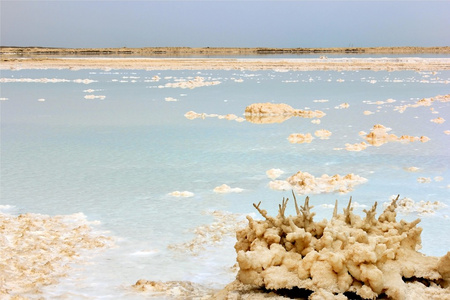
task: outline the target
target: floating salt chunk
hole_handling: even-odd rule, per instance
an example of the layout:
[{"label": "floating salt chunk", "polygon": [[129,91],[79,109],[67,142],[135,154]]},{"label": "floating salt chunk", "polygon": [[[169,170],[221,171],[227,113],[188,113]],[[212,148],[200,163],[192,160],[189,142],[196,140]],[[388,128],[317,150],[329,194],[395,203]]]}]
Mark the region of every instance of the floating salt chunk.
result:
[{"label": "floating salt chunk", "polygon": [[166,97],[165,100],[167,102],[177,102],[178,100],[174,98],[170,97]]},{"label": "floating salt chunk", "polygon": [[96,90],[92,89],[85,89],[87,90],[83,90],[83,92],[90,93],[94,92]]},{"label": "floating salt chunk", "polygon": [[367,179],[351,173],[344,176],[338,174],[331,176],[324,174],[320,177],[316,177],[306,172],[299,171],[285,180],[276,180],[269,183],[270,188],[276,190],[286,190],[293,189],[300,194],[307,194],[311,193],[315,194],[322,193],[328,193],[332,192],[347,193],[353,190],[354,186],[366,182]]},{"label": "floating salt chunk", "polygon": [[447,135],[450,135],[450,130],[446,130],[443,132]]},{"label": "floating salt chunk", "polygon": [[87,99],[98,99],[103,100],[107,97],[103,95],[96,95],[88,94],[90,95],[85,95],[84,98]]},{"label": "floating salt chunk", "polygon": [[345,149],[348,151],[361,151],[366,149],[370,145],[364,142],[359,143],[352,144],[346,143],[345,145]]},{"label": "floating salt chunk", "polygon": [[316,124],[320,124],[321,122],[321,120],[319,119],[315,119],[311,120],[311,123]]},{"label": "floating salt chunk", "polygon": [[332,134],[333,133],[329,131],[324,129],[321,129],[314,132],[315,136],[320,138],[321,139],[329,139],[329,138]]},{"label": "floating salt chunk", "polygon": [[443,180],[444,178],[441,176],[438,176],[434,177],[434,180],[437,182],[439,182]]},{"label": "floating salt chunk", "polygon": [[9,100],[9,99],[5,97],[1,97],[0,100],[1,101],[5,101]]},{"label": "floating salt chunk", "polygon": [[310,133],[303,134],[299,133],[293,133],[295,134],[290,134],[288,138],[288,141],[293,144],[295,143],[299,144],[304,143],[311,143],[314,138]]},{"label": "floating salt chunk", "polygon": [[430,183],[432,181],[430,177],[419,177],[418,179],[417,177],[417,182],[422,183]]},{"label": "floating salt chunk", "polygon": [[266,170],[266,174],[269,178],[274,179],[276,179],[277,178],[283,174],[285,174],[283,173],[285,172],[280,169],[271,169],[267,171]]},{"label": "floating salt chunk", "polygon": [[413,167],[408,167],[406,170],[410,172],[416,172],[420,170],[418,167],[417,167],[411,166]]},{"label": "floating salt chunk", "polygon": [[177,197],[193,197],[194,195],[194,193],[187,191],[176,191],[169,193],[169,195]]},{"label": "floating salt chunk", "polygon": [[375,113],[367,110],[362,113],[365,115],[370,115]]},{"label": "floating salt chunk", "polygon": [[324,99],[319,99],[317,100],[313,100],[313,102],[322,103],[328,102],[330,100]]},{"label": "floating salt chunk", "polygon": [[46,100],[44,98],[40,98],[36,101],[43,102]]},{"label": "floating salt chunk", "polygon": [[438,118],[430,120],[430,121],[435,123],[437,124],[441,124],[445,122],[445,119],[441,117],[438,117]]},{"label": "floating salt chunk", "polygon": [[349,103],[343,103],[337,106],[335,106],[335,109],[344,109],[349,108],[350,104],[349,106]]},{"label": "floating salt chunk", "polygon": [[[430,201],[426,201],[420,200],[422,201],[417,202],[410,198],[405,197],[405,198],[397,200],[397,206],[396,211],[405,214],[413,213],[417,213],[421,216],[431,215],[435,214],[436,210],[446,207],[444,203],[437,201],[432,202]],[[388,207],[398,196],[391,196],[389,202],[382,203],[384,208]]]},{"label": "floating salt chunk", "polygon": [[213,191],[216,193],[239,193],[243,191],[243,189],[241,188],[232,188],[229,186],[225,184],[222,184],[222,185],[215,187]]}]

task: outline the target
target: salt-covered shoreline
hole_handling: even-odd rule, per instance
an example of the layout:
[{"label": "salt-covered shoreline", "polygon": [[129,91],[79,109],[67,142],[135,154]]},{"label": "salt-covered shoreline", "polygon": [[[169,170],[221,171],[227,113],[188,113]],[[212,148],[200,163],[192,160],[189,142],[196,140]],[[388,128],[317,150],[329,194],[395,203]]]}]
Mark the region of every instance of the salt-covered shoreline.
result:
[{"label": "salt-covered shoreline", "polygon": [[41,69],[69,69],[73,70],[84,69],[101,69],[105,70],[114,69],[157,70],[230,70],[234,69],[243,70],[265,70],[288,71],[331,70],[352,70],[395,71],[404,70],[425,71],[450,70],[450,58],[426,58],[412,57],[390,58],[386,57],[380,58],[328,58],[324,57],[311,59],[307,58],[302,59],[292,58],[279,59],[267,58],[240,59],[228,58],[134,58],[126,57],[114,58],[106,57],[84,58],[3,58],[0,64],[0,70]]}]

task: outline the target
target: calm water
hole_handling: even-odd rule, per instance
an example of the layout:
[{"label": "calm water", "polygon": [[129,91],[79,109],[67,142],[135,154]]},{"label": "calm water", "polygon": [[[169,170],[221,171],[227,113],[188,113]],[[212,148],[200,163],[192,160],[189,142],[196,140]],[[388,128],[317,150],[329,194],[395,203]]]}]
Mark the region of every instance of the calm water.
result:
[{"label": "calm water", "polygon": [[[443,132],[450,129],[450,103],[435,102],[431,107],[408,108],[403,114],[393,110],[395,106],[415,103],[419,99],[449,93],[450,72],[353,72],[321,71],[299,72],[251,71],[226,71],[58,70],[1,71],[1,78],[62,79],[67,81],[54,83],[30,82],[1,82],[1,116],[1,205],[13,205],[8,213],[16,214],[30,212],[53,215],[83,212],[89,219],[101,221],[100,228],[117,238],[117,246],[95,258],[95,263],[76,270],[57,287],[48,288],[48,295],[78,295],[111,298],[140,298],[128,288],[139,279],[158,280],[188,280],[220,288],[232,280],[234,275],[228,269],[235,263],[234,238],[229,238],[197,255],[168,249],[169,245],[190,241],[195,227],[215,221],[206,211],[217,210],[244,214],[255,213],[251,203],[262,201],[262,206],[275,216],[280,200],[291,192],[275,191],[268,187],[270,180],[264,172],[276,167],[286,172],[278,179],[285,179],[299,171],[305,171],[315,176],[353,173],[369,179],[347,194],[324,194],[310,195],[318,220],[331,217],[332,209],[322,206],[338,199],[341,211],[351,195],[358,204],[370,206],[378,200],[378,213],[392,195],[411,198],[415,201],[439,201],[448,205],[431,216],[424,216],[421,221],[423,252],[429,255],[444,255],[450,248],[450,241],[447,236],[450,225],[450,136]],[[305,118],[292,118],[280,124],[258,124],[214,118],[188,120],[183,115],[188,112],[243,115],[246,106],[257,102],[286,103],[297,109],[320,109],[327,114],[318,125]],[[359,131],[369,132],[374,124],[383,124],[397,135],[428,136],[431,140],[426,143],[390,143],[357,152],[334,149],[362,141]],[[319,128],[333,132],[329,140],[315,139],[309,144],[290,144],[286,138],[293,133],[314,133]],[[162,87],[166,84],[191,79],[200,75],[206,82],[221,81],[218,85],[189,89]],[[223,184],[244,189],[241,193],[217,194],[212,189]],[[193,197],[174,197],[168,194],[176,190],[193,192]],[[398,216],[408,220],[418,218],[417,212]],[[431,183],[418,183],[417,177],[430,177]],[[429,121],[438,117],[447,119],[442,125]],[[350,105],[346,110],[334,108],[344,102]],[[409,172],[404,169],[412,166],[420,168],[419,172]],[[91,84],[78,83],[75,79],[91,79]],[[394,98],[395,103],[372,104]],[[151,81],[154,75],[161,77],[160,81]],[[369,116],[362,113],[367,110],[375,113]],[[89,95],[105,97],[84,99]],[[170,96],[178,101],[165,101]],[[362,208],[354,209],[362,216]]]}]

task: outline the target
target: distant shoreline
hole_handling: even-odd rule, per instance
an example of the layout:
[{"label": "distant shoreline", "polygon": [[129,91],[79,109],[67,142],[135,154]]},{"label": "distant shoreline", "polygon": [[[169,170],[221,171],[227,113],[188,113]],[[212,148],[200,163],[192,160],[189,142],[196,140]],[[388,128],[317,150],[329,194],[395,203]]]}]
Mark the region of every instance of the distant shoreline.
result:
[{"label": "distant shoreline", "polygon": [[[48,48],[0,47],[1,60],[0,69],[6,70],[35,69],[69,69],[73,70],[84,69],[134,69],[157,70],[240,70],[279,70],[288,71],[331,70],[371,70],[378,71],[382,70],[391,71],[403,70],[424,71],[450,70],[450,47],[432,47],[428,48],[412,47],[349,48],[298,48],[294,49],[276,48],[190,48],[186,47],[172,48],[120,48],[84,49]],[[289,58],[277,58],[269,54],[317,54],[316,58],[307,57]],[[383,57],[372,58],[364,57],[358,57],[358,54],[402,54],[402,57],[395,58]],[[449,57],[435,58],[412,57],[416,54],[424,54],[427,53],[437,53],[442,54],[449,53]],[[352,56],[337,58],[332,56],[328,59],[327,54],[351,54]]]},{"label": "distant shoreline", "polygon": [[26,47],[0,46],[0,55],[14,55],[26,57],[38,55],[57,56],[79,56],[77,55],[94,56],[98,55],[105,56],[154,56],[158,57],[177,56],[203,55],[207,56],[230,55],[259,55],[282,54],[380,54],[443,54],[450,53],[450,46],[434,47],[359,47],[313,48],[267,48],[263,47],[253,48],[215,47],[204,47],[200,48],[182,47],[165,47],[119,48],[64,48],[42,47]]}]

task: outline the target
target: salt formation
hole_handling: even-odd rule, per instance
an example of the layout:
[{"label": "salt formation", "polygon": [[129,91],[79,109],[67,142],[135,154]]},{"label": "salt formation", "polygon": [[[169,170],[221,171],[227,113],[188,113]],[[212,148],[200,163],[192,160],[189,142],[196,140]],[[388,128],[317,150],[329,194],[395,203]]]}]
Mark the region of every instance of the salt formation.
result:
[{"label": "salt formation", "polygon": [[92,251],[112,246],[113,242],[111,238],[105,236],[98,232],[94,232],[92,226],[93,222],[86,221],[86,216],[81,213],[63,216],[50,216],[30,213],[14,216],[0,212],[0,299],[26,299],[21,297],[26,294],[39,294],[45,286],[57,284],[60,278],[70,274],[71,264],[83,262],[83,252],[87,250]]},{"label": "salt formation", "polygon": [[271,179],[275,179],[282,175],[285,172],[280,169],[271,169],[267,171],[266,170],[266,175]]},{"label": "salt formation", "polygon": [[295,109],[289,105],[282,103],[277,104],[271,103],[255,103],[246,107],[245,112],[245,117],[249,122],[261,124],[276,123],[281,123],[294,116],[306,118],[320,118],[326,115],[323,111],[315,110],[316,111]]},{"label": "salt formation", "polygon": [[188,281],[169,281],[165,282],[159,281],[152,281],[148,280],[140,279],[131,287],[135,290],[141,292],[146,292],[152,294],[152,296],[159,296],[164,298],[169,297],[172,299],[210,299],[210,296],[213,294],[214,290],[210,288]]},{"label": "salt formation", "polygon": [[194,195],[194,193],[187,191],[176,191],[169,193],[169,195],[177,197],[193,197]]},{"label": "salt formation", "polygon": [[288,141],[293,144],[296,143],[300,144],[303,143],[311,143],[314,138],[310,133],[304,134],[298,133],[294,133],[296,134],[290,134],[288,138]]},{"label": "salt formation", "polygon": [[370,145],[364,142],[362,142],[360,143],[351,144],[347,143],[345,145],[346,147],[344,148],[348,151],[361,151],[366,149]]},{"label": "salt formation", "polygon": [[165,101],[168,102],[177,102],[178,100],[176,98],[170,97],[165,97]]},{"label": "salt formation", "polygon": [[367,215],[363,218],[354,214],[350,201],[348,207],[344,209],[342,214],[338,214],[336,202],[332,219],[314,222],[314,213],[307,197],[304,206],[298,206],[294,195],[296,216],[285,216],[288,200],[283,199],[276,217],[269,216],[266,211],[260,207],[261,202],[254,206],[265,220],[256,220],[247,215],[248,226],[236,233],[237,241],[235,245],[239,267],[237,280],[222,291],[220,296],[249,293],[241,286],[250,285],[275,291],[283,289],[299,288],[313,291],[309,299],[346,299],[345,292],[355,293],[364,299],[374,299],[383,294],[391,299],[449,299],[450,289],[450,252],[441,258],[426,256],[417,251],[421,245],[421,228],[417,227],[420,218],[410,223],[404,221],[396,222],[397,199],[392,202],[376,220],[376,202],[371,209],[363,210]]},{"label": "salt formation", "polygon": [[286,190],[293,189],[300,194],[314,194],[335,192],[346,193],[353,190],[354,186],[366,182],[367,179],[351,173],[344,176],[338,174],[331,176],[324,174],[320,177],[316,177],[307,172],[300,171],[286,179],[286,181],[280,180],[271,181],[269,184],[270,188],[277,190]]},{"label": "salt formation", "polygon": [[202,213],[214,216],[214,223],[199,226],[192,231],[196,235],[192,240],[179,244],[173,244],[168,246],[169,249],[184,252],[188,252],[194,255],[197,255],[201,253],[206,249],[214,246],[222,242],[224,238],[234,236],[236,231],[243,228],[245,225],[245,220],[241,214],[233,214],[228,212],[218,211],[210,211]]},{"label": "salt formation", "polygon": [[236,116],[237,115],[231,114],[223,115],[215,114],[197,113],[193,111],[189,111],[184,115],[187,119],[191,120],[200,118],[201,119],[210,118],[214,118],[230,120],[238,122],[244,122],[245,120],[244,118]]},{"label": "salt formation", "polygon": [[163,86],[165,87],[172,88],[178,88],[187,89],[185,88],[191,89],[199,87],[217,85],[221,83],[220,81],[205,81],[205,78],[198,76],[191,80],[183,81],[182,81],[171,83],[167,83]]},{"label": "salt formation", "polygon": [[27,83],[63,83],[72,82],[76,83],[89,84],[94,82],[98,82],[96,80],[86,79],[78,79],[72,80],[56,78],[0,78],[0,83],[10,83],[14,82]]},{"label": "salt formation", "polygon": [[243,189],[241,188],[232,188],[226,184],[222,184],[222,185],[215,187],[213,191],[217,193],[239,193],[243,191]]},{"label": "salt formation", "polygon": [[329,137],[333,134],[329,131],[324,129],[319,130],[315,131],[315,136],[320,138],[321,139],[329,139]]},{"label": "salt formation", "polygon": [[337,106],[335,106],[335,109],[344,109],[349,108],[350,104],[349,106],[349,103],[343,103]]},{"label": "salt formation", "polygon": [[421,99],[415,103],[401,106],[396,106],[394,110],[398,111],[402,114],[406,109],[410,107],[415,108],[423,106],[427,106],[426,107],[430,106],[435,102],[450,102],[450,94],[446,94],[448,95],[438,95],[434,97]]},{"label": "salt formation", "polygon": [[435,123],[438,124],[443,124],[445,121],[445,119],[441,117],[437,117],[439,118],[431,119],[430,121]]},{"label": "salt formation", "polygon": [[405,214],[414,213],[418,213],[420,216],[433,215],[435,214],[436,210],[446,207],[444,203],[437,201],[423,201],[415,202],[413,199],[405,197],[401,199],[396,198],[396,196],[392,196],[390,201],[382,204],[385,209],[390,205],[391,205],[393,201],[396,201],[396,207],[395,211],[401,213]]},{"label": "salt formation", "polygon": [[98,99],[103,100],[107,97],[103,95],[96,95],[88,94],[90,95],[85,95],[84,98],[87,99]]},{"label": "salt formation", "polygon": [[425,142],[429,141],[429,138],[425,136],[417,137],[407,135],[403,135],[399,137],[394,134],[387,134],[391,129],[384,126],[380,124],[375,124],[372,129],[370,133],[365,136],[366,141],[370,144],[377,147],[389,142],[414,142],[416,141]]}]

